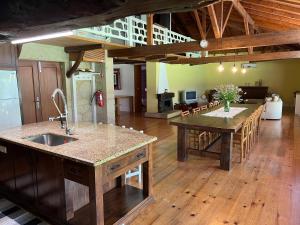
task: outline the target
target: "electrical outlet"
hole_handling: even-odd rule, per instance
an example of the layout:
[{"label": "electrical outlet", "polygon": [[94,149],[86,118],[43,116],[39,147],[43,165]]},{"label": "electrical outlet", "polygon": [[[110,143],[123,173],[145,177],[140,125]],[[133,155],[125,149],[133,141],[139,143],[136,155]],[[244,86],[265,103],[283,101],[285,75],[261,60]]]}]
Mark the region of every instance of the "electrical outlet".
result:
[{"label": "electrical outlet", "polygon": [[0,145],[0,152],[6,154],[7,154],[7,147],[3,146]]}]

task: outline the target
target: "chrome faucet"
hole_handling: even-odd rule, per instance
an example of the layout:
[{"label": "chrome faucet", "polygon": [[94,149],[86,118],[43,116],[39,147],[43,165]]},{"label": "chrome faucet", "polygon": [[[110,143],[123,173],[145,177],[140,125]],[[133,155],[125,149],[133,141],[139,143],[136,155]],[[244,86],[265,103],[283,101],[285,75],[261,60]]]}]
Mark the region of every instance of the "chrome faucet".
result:
[{"label": "chrome faucet", "polygon": [[[68,114],[66,98],[62,90],[58,88],[57,89],[56,88],[51,96],[51,98],[59,114],[59,116],[57,117],[49,117],[49,121],[60,120],[61,124],[61,128],[64,129],[65,129],[66,135],[72,135],[70,127],[69,129],[68,118]],[[63,101],[64,107],[64,113],[61,112],[55,100],[55,98],[58,93],[61,97]],[[65,120],[65,124],[64,122]]]}]

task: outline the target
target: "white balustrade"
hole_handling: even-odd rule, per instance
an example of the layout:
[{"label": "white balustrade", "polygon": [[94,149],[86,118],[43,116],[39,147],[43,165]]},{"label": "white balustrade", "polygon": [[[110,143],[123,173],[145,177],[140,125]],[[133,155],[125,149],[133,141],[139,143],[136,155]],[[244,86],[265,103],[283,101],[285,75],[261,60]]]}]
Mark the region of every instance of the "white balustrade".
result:
[{"label": "white balustrade", "polygon": [[[132,16],[120,19],[119,19],[108,25],[88,28],[79,29],[74,31],[75,35],[96,39],[97,39],[120,43],[121,42],[124,44],[134,47],[134,46],[145,45],[147,44],[147,23],[143,20]],[[193,39],[184,35],[177,33],[159,25],[153,24],[153,40],[155,45],[175,43],[192,41]],[[201,55],[197,52],[190,52],[185,55],[191,57],[198,57]]]}]

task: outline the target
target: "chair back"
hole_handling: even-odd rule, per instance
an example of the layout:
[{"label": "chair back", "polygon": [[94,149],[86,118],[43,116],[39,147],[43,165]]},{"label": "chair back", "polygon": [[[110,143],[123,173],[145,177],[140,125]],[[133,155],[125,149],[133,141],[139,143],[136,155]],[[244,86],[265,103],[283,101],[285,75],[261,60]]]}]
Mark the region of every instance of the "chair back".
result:
[{"label": "chair back", "polygon": [[208,106],[206,105],[202,105],[204,106],[200,106],[200,109],[201,111],[209,109],[208,108]]},{"label": "chair back", "polygon": [[198,108],[194,108],[192,109],[193,113],[193,114],[197,113],[201,111],[200,107],[196,107]]},{"label": "chair back", "polygon": [[190,115],[190,112],[188,111],[183,111],[182,113],[181,111],[181,116],[184,117]]},{"label": "chair back", "polygon": [[214,101],[213,104],[214,106],[218,106],[219,105],[219,101]]}]

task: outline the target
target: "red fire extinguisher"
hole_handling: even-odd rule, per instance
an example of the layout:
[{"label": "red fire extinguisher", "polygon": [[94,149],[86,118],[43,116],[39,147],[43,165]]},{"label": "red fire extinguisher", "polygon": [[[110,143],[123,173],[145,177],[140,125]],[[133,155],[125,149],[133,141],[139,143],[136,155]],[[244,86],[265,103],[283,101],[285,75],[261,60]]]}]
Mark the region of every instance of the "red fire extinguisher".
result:
[{"label": "red fire extinguisher", "polygon": [[103,107],[104,105],[103,92],[101,90],[97,90],[93,95],[91,99],[91,105],[95,97],[96,104],[100,107]]}]

